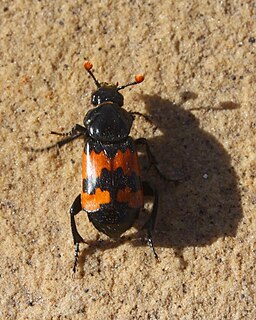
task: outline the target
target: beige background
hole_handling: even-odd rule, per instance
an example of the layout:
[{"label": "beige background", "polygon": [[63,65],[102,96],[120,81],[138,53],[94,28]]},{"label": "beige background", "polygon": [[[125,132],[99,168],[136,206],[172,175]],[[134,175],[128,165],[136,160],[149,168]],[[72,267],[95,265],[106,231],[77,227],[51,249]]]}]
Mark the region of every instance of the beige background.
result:
[{"label": "beige background", "polygon": [[[256,159],[255,78],[256,14],[255,1],[94,1],[7,1],[0,3],[0,38],[1,178],[0,319],[255,319],[255,214],[256,194],[255,181]],[[85,113],[91,108],[89,97],[95,85],[83,69],[84,58],[89,58],[94,64],[95,75],[102,81],[117,81],[121,84],[131,81],[136,73],[145,73],[145,81],[137,86],[123,91],[126,109],[141,112],[151,117],[154,125],[138,117],[134,124],[131,136],[148,138],[161,169],[169,177],[180,178],[179,184],[165,182],[152,170],[143,176],[156,185],[160,194],[160,206],[154,239],[160,262],[156,262],[143,240],[143,232],[132,229],[116,244],[100,233],[88,222],[86,214],[81,213],[78,219],[80,231],[91,246],[83,245],[76,279],[72,279],[73,249],[68,211],[80,188],[82,139],[63,148],[58,156],[54,150],[40,154],[26,151],[27,147],[41,148],[57,141],[57,137],[49,134],[51,130],[67,131],[76,123],[82,124]]]}]

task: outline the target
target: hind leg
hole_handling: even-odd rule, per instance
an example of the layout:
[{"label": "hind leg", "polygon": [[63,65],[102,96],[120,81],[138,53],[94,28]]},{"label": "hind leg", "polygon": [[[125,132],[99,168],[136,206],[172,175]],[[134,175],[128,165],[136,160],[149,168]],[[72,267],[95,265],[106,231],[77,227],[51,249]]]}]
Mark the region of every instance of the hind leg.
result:
[{"label": "hind leg", "polygon": [[83,243],[84,241],[82,237],[80,235],[77,229],[74,216],[80,212],[81,210],[82,212],[81,199],[81,194],[79,194],[74,201],[70,209],[71,227],[72,234],[75,247],[75,255],[74,253],[75,258],[72,271],[73,271],[73,274],[75,274],[78,261],[79,249],[79,243]]},{"label": "hind leg", "polygon": [[143,187],[143,191],[145,196],[150,196],[154,197],[153,204],[153,208],[150,216],[148,220],[142,228],[147,230],[147,242],[153,253],[156,259],[158,259],[158,256],[155,250],[154,245],[152,239],[152,232],[154,229],[156,219],[157,215],[158,205],[158,194],[156,189],[151,186],[148,182],[143,181],[142,183]]}]

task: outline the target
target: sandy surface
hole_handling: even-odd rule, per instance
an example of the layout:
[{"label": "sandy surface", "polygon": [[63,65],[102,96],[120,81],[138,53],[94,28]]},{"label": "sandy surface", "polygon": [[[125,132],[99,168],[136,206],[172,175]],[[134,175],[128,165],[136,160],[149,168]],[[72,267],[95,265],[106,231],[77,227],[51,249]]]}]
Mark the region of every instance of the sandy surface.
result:
[{"label": "sandy surface", "polygon": [[[255,319],[255,263],[256,145],[255,88],[256,12],[255,1],[70,1],[6,1],[0,3],[0,72],[1,172],[0,319],[238,319]],[[144,233],[133,228],[118,241],[113,242],[99,232],[89,223],[85,213],[81,213],[77,219],[81,233],[90,245],[83,244],[76,278],[72,279],[73,249],[68,211],[80,188],[82,139],[63,148],[58,156],[55,150],[40,154],[26,151],[27,147],[41,148],[57,141],[57,137],[49,134],[51,130],[67,131],[76,123],[82,124],[85,113],[91,108],[89,97],[95,85],[83,69],[84,58],[89,58],[94,64],[95,75],[102,81],[111,81],[123,84],[133,79],[136,73],[145,73],[145,81],[136,87],[124,90],[126,110],[143,112],[152,118],[152,124],[141,118],[136,119],[132,132],[132,137],[147,137],[159,162],[159,166],[166,176],[179,178],[179,183],[166,182],[153,170],[143,175],[158,187],[160,195],[160,206],[154,238],[160,261],[156,262],[144,241]]]}]

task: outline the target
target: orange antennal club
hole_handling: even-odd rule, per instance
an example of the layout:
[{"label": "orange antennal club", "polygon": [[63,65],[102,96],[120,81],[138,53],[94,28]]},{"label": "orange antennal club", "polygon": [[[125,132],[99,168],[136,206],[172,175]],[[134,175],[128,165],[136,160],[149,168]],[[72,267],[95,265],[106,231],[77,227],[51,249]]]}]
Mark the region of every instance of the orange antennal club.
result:
[{"label": "orange antennal club", "polygon": [[135,76],[135,79],[136,83],[140,83],[144,81],[144,75],[140,74],[139,74]]},{"label": "orange antennal club", "polygon": [[93,65],[90,61],[85,61],[84,64],[84,68],[88,71],[92,69]]},{"label": "orange antennal club", "polygon": [[100,88],[100,84],[96,78],[95,77],[91,70],[93,68],[93,64],[89,61],[85,61],[84,63],[84,67],[93,79],[97,87]]}]

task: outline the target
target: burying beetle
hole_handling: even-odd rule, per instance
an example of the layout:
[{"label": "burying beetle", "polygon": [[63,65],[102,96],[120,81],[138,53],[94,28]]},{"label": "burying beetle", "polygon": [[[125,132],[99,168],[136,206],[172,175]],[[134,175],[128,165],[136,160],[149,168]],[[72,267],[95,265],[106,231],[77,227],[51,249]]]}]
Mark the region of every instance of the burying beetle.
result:
[{"label": "burying beetle", "polygon": [[49,150],[55,147],[59,148],[72,141],[82,136],[84,137],[84,146],[82,156],[82,191],[75,199],[70,209],[71,227],[75,248],[75,258],[73,268],[75,274],[78,261],[79,251],[79,244],[85,242],[78,232],[74,217],[82,210],[87,212],[89,219],[97,229],[111,238],[118,238],[127,230],[132,227],[139,214],[140,210],[144,207],[144,196],[153,196],[153,207],[149,218],[143,228],[147,230],[147,241],[156,259],[158,257],[153,245],[152,236],[158,209],[158,194],[156,189],[151,186],[145,181],[141,181],[137,149],[137,145],[145,145],[150,164],[154,166],[160,175],[163,176],[157,167],[155,159],[145,138],[134,140],[129,136],[134,119],[134,115],[143,115],[138,112],[129,112],[122,108],[124,100],[123,96],[119,91],[127,87],[141,83],[145,78],[141,75],[136,75],[135,81],[122,86],[98,82],[91,70],[93,66],[90,62],[86,60],[84,67],[95,82],[97,89],[92,95],[91,102],[95,107],[87,112],[84,119],[84,126],[77,124],[72,128],[70,132],[64,133],[50,132],[57,135],[66,136],[66,138],[48,147],[35,150],[40,151]]}]

